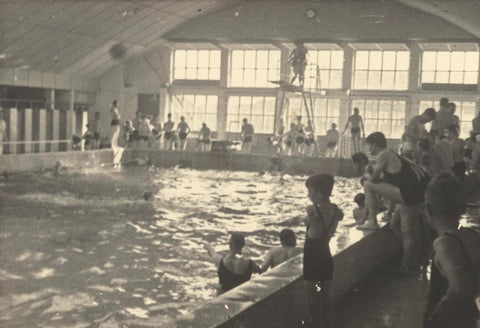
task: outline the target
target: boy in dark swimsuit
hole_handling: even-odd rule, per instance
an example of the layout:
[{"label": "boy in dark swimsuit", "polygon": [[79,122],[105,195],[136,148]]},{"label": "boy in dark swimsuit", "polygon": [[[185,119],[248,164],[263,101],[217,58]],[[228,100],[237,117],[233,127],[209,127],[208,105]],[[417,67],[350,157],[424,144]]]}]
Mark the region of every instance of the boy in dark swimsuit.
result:
[{"label": "boy in dark swimsuit", "polygon": [[431,271],[430,287],[427,306],[424,315],[423,327],[428,328],[475,328],[479,315],[475,300],[479,290],[480,258],[480,236],[474,229],[462,227],[458,228],[460,216],[465,212],[465,199],[462,184],[458,179],[447,173],[443,173],[431,180],[427,188],[425,204],[428,223],[435,229],[439,237],[433,243],[434,253]]},{"label": "boy in dark swimsuit", "polygon": [[224,255],[216,253],[212,246],[206,243],[204,247],[208,252],[209,255],[216,265],[218,269],[218,275],[221,288],[219,292],[222,293],[232,289],[240,285],[249,280],[250,280],[252,273],[261,273],[260,267],[253,261],[245,258],[241,256],[241,251],[245,244],[245,238],[241,233],[233,232],[229,241],[230,250]]},{"label": "boy in dark swimsuit", "polygon": [[320,324],[326,324],[321,327],[333,327],[334,316],[334,312],[331,300],[331,282],[333,278],[333,259],[330,250],[329,243],[337,228],[339,221],[343,219],[343,212],[334,204],[329,201],[334,184],[334,177],[328,174],[319,174],[308,178],[306,182],[306,186],[308,190],[308,196],[312,203],[307,209],[306,225],[307,229],[305,241],[303,260],[303,274],[309,299],[309,313],[304,319],[304,323],[315,327]]}]

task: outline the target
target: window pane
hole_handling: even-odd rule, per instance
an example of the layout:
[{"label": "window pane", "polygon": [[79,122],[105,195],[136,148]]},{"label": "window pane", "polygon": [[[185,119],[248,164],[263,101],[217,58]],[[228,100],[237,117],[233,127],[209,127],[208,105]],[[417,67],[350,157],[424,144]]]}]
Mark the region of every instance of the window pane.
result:
[{"label": "window pane", "polygon": [[265,109],[264,111],[265,115],[270,115],[273,117],[275,113],[275,97],[266,97],[265,100]]},{"label": "window pane", "polygon": [[370,51],[369,62],[369,69],[372,70],[380,70],[382,66],[382,52],[380,51]]},{"label": "window pane", "polygon": [[343,62],[344,60],[343,55],[343,51],[332,51],[331,60],[331,69],[342,69],[343,67]]},{"label": "window pane", "polygon": [[437,70],[444,71],[448,71],[450,66],[450,54],[451,53],[442,51],[437,53]]},{"label": "window pane", "polygon": [[214,80],[220,80],[220,69],[214,68],[216,69],[210,69],[209,75],[209,79]]},{"label": "window pane", "polygon": [[436,83],[449,83],[449,72],[440,72],[440,71],[436,73]]},{"label": "window pane", "polygon": [[392,106],[392,102],[390,101],[383,100],[379,102],[379,113],[378,117],[381,119],[390,119],[391,117]]},{"label": "window pane", "polygon": [[463,72],[451,72],[450,75],[450,83],[461,84],[463,84],[463,80],[464,74]]},{"label": "window pane", "polygon": [[436,68],[436,53],[431,51],[427,51],[423,53],[422,68],[423,71],[434,71]]},{"label": "window pane", "polygon": [[194,50],[187,50],[186,63],[186,67],[192,68],[196,68],[198,64],[197,58],[198,52]]},{"label": "window pane", "polygon": [[243,117],[249,117],[251,114],[251,97],[240,97],[240,109],[239,113],[242,118],[240,119],[243,119]]},{"label": "window pane", "polygon": [[232,50],[232,68],[242,68],[242,70],[244,66],[243,59],[243,51],[238,50],[234,50],[233,52]]},{"label": "window pane", "polygon": [[380,79],[381,81],[381,72],[379,71],[369,71],[368,74],[368,89],[380,89],[381,84]]},{"label": "window pane", "polygon": [[195,68],[187,68],[186,73],[186,78],[189,79],[197,79],[197,69]]},{"label": "window pane", "polygon": [[218,97],[216,96],[207,96],[207,105],[206,112],[208,113],[212,113],[216,114],[217,112],[218,101]]},{"label": "window pane", "polygon": [[398,52],[397,53],[397,58],[396,69],[399,70],[404,71],[408,71],[409,69],[410,56],[410,52],[408,51],[400,51]]},{"label": "window pane", "polygon": [[330,86],[330,71],[326,70],[322,70],[318,73],[320,73],[320,79],[318,87],[321,89],[322,88],[329,88]]},{"label": "window pane", "polygon": [[210,51],[210,67],[213,68],[220,68],[221,64],[221,54],[220,50],[214,50]]},{"label": "window pane", "polygon": [[405,127],[405,122],[403,121],[395,120],[393,121],[392,122],[392,132],[390,136],[392,138],[401,138],[402,134],[404,133]]},{"label": "window pane", "polygon": [[201,80],[205,80],[209,78],[209,72],[208,68],[199,68],[198,70],[198,74],[197,79]]},{"label": "window pane", "polygon": [[198,52],[198,67],[201,68],[206,68],[208,67],[210,62],[209,57],[209,50],[201,50],[199,51]]},{"label": "window pane", "polygon": [[255,69],[245,69],[244,74],[244,78],[243,85],[241,86],[250,87],[254,87],[255,85]]},{"label": "window pane", "polygon": [[320,69],[326,69],[330,68],[330,51],[318,51],[318,65]]},{"label": "window pane", "polygon": [[382,69],[385,70],[395,70],[396,64],[396,52],[394,51],[385,51],[383,54],[383,64]]},{"label": "window pane", "polygon": [[395,80],[395,89],[398,90],[407,90],[408,88],[408,72],[401,72],[397,71],[396,73]]},{"label": "window pane", "polygon": [[476,72],[466,72],[465,74],[465,78],[464,83],[467,84],[477,84],[478,82],[478,73]]},{"label": "window pane", "polygon": [[364,70],[368,69],[368,51],[358,51],[356,52],[356,56],[355,69],[358,70]]},{"label": "window pane", "polygon": [[435,83],[435,72],[431,71],[426,71],[422,72],[422,83]]},{"label": "window pane", "polygon": [[406,103],[403,101],[393,101],[392,116],[393,119],[399,119],[404,120],[405,118],[405,111]]},{"label": "window pane", "polygon": [[231,78],[231,85],[235,87],[237,86],[241,86],[243,83],[243,70],[241,69],[232,69]]},{"label": "window pane", "polygon": [[395,87],[395,73],[392,71],[383,71],[382,74],[381,78],[382,80],[382,89],[391,90],[393,90]]},{"label": "window pane", "polygon": [[244,54],[245,58],[244,63],[244,67],[247,68],[254,68],[256,65],[256,51],[252,50],[246,50]]},{"label": "window pane", "polygon": [[468,71],[473,71],[478,72],[479,66],[479,52],[466,52],[465,57],[465,70]]},{"label": "window pane", "polygon": [[186,73],[185,68],[175,68],[174,75],[174,79],[185,79],[186,77]]},{"label": "window pane", "polygon": [[354,88],[357,89],[366,89],[367,87],[368,72],[366,71],[357,71],[355,72],[354,81],[355,81]]},{"label": "window pane", "polygon": [[391,137],[391,121],[389,120],[379,120],[378,123],[378,131],[384,133],[387,138]]},{"label": "window pane", "polygon": [[256,79],[257,85],[261,84],[265,86],[267,86],[266,85],[268,81],[268,73],[267,69],[260,69],[256,71]]},{"label": "window pane", "polygon": [[175,67],[185,67],[186,65],[186,51],[184,50],[176,50],[175,52],[175,56],[174,60],[175,64]]},{"label": "window pane", "polygon": [[342,71],[340,70],[332,70],[331,72],[330,81],[330,85],[329,87],[333,89],[338,89],[342,88]]},{"label": "window pane", "polygon": [[270,50],[269,53],[269,67],[272,68],[279,69],[280,67],[280,58],[281,52],[278,50]]},{"label": "window pane", "polygon": [[463,71],[465,66],[465,60],[464,62],[465,56],[465,52],[460,52],[456,51],[458,52],[452,52],[451,57],[450,70],[453,71]]},{"label": "window pane", "polygon": [[365,113],[366,118],[377,118],[378,116],[378,101],[374,100],[367,100],[366,103],[365,108],[366,106],[366,115]]},{"label": "window pane", "polygon": [[268,51],[264,50],[260,50],[258,51],[257,52],[257,68],[266,69],[268,68]]}]

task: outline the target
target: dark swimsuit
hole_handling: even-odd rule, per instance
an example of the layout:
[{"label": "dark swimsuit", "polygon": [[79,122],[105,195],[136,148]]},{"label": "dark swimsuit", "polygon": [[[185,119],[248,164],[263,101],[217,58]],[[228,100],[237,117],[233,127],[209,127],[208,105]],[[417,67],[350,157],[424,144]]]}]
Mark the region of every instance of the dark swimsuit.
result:
[{"label": "dark swimsuit", "polygon": [[418,165],[395,153],[401,161],[401,168],[399,172],[395,173],[389,173],[384,170],[385,182],[393,185],[399,188],[402,198],[407,206],[417,205],[424,202],[424,197],[427,185],[430,179],[429,174]]},{"label": "dark swimsuit", "polygon": [[327,144],[327,148],[336,148],[334,147],[338,144],[335,142],[328,142]]},{"label": "dark swimsuit", "polygon": [[351,130],[351,134],[360,134],[361,130],[361,128],[359,127],[352,127]]},{"label": "dark swimsuit", "polygon": [[165,132],[164,136],[166,140],[170,140],[172,137],[172,132]]},{"label": "dark swimsuit", "polygon": [[187,133],[183,132],[179,132],[179,138],[182,140],[186,139],[187,135]]},{"label": "dark swimsuit", "polygon": [[[424,315],[423,322],[423,328],[472,327],[476,327],[476,322],[479,316],[479,312],[476,303],[475,299],[479,289],[478,282],[478,274],[475,270],[472,261],[473,254],[478,253],[478,242],[476,248],[468,247],[469,243],[462,240],[462,235],[469,233],[475,233],[472,229],[466,228],[461,228],[454,233],[446,233],[443,235],[447,235],[457,240],[468,262],[468,273],[472,276],[473,280],[476,284],[473,289],[471,295],[455,305],[447,315],[443,316],[449,318],[448,322],[439,322],[432,316],[438,304],[445,295],[449,286],[448,280],[441,275],[434,261],[432,259],[430,286],[427,305]],[[480,238],[477,234],[476,238]]]},{"label": "dark swimsuit", "polygon": [[112,119],[111,124],[111,126],[115,126],[120,125],[120,121],[117,119]]},{"label": "dark swimsuit", "polygon": [[253,140],[252,136],[245,136],[243,139],[243,143],[248,143],[253,141]]},{"label": "dark swimsuit", "polygon": [[249,259],[249,265],[246,271],[241,274],[237,274],[232,272],[225,266],[223,262],[224,258],[222,258],[220,264],[218,271],[219,282],[222,288],[222,292],[225,292],[234,288],[242,284],[250,279],[252,274],[253,262]]},{"label": "dark swimsuit", "polygon": [[[311,281],[331,281],[333,277],[334,264],[329,245],[329,239],[324,236],[317,238],[305,238],[303,261],[303,272],[304,280]],[[334,222],[338,213],[338,207],[336,205],[332,218],[331,226]],[[328,228],[324,226],[324,234],[330,229],[331,225]],[[307,235],[308,233],[308,227],[307,229]]]},{"label": "dark swimsuit", "polygon": [[97,141],[100,140],[100,133],[96,132],[94,132],[93,135],[93,139]]}]

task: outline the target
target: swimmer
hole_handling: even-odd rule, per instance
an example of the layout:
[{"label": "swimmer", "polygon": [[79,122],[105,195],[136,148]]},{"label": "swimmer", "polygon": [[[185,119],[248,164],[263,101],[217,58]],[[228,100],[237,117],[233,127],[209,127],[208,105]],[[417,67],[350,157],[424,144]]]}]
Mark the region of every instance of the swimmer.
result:
[{"label": "swimmer", "polygon": [[362,117],[359,113],[359,108],[355,107],[354,110],[354,114],[350,115],[347,122],[342,135],[346,133],[348,126],[350,125],[351,140],[353,145],[353,152],[355,153],[361,151],[361,137],[365,138],[365,131]]},{"label": "swimmer", "polygon": [[268,252],[264,261],[261,267],[261,271],[266,272],[269,268],[273,268],[278,265],[297,255],[301,253],[301,249],[296,247],[296,237],[294,233],[291,229],[283,229],[280,233],[280,237],[281,247],[274,247]]},{"label": "swimmer", "polygon": [[296,121],[297,119],[297,122],[295,126],[295,142],[293,145],[292,150],[294,154],[302,155],[304,154],[305,128],[304,124],[302,122],[302,116],[297,116]]},{"label": "swimmer", "polygon": [[354,198],[354,202],[359,206],[353,210],[353,216],[355,221],[357,225],[361,225],[364,224],[366,217],[365,198],[365,194],[363,193],[358,193]]},{"label": "swimmer", "polygon": [[468,327],[475,328],[479,313],[476,303],[476,298],[479,286],[478,277],[480,270],[480,237],[477,231],[470,228],[462,227],[458,228],[460,216],[465,212],[465,198],[462,184],[458,179],[447,173],[442,173],[430,182],[426,191],[425,208],[428,222],[436,231],[438,235],[433,244],[434,253],[431,268],[430,287],[426,309],[424,315],[423,327],[427,328]]},{"label": "swimmer", "polygon": [[334,311],[331,299],[331,290],[333,275],[333,260],[329,246],[329,242],[337,228],[339,221],[343,219],[343,213],[336,204],[330,202],[330,198],[334,184],[334,177],[328,174],[319,174],[308,178],[306,182],[306,186],[308,190],[308,196],[313,205],[307,206],[306,228],[307,226],[303,258],[303,274],[309,300],[308,314],[304,316],[304,321],[312,326],[316,326],[322,323],[322,327],[333,327],[334,315]]},{"label": "swimmer", "polygon": [[260,267],[253,261],[241,256],[241,252],[245,244],[245,239],[244,235],[238,232],[233,232],[230,237],[229,246],[230,250],[224,255],[218,254],[210,244],[205,244],[204,247],[207,251],[210,257],[214,262],[218,269],[218,274],[220,286],[221,286],[220,293],[222,293],[232,289],[240,285],[249,280],[250,280],[252,273],[261,273]]},{"label": "swimmer", "polygon": [[284,153],[286,155],[291,155],[292,153],[293,144],[296,133],[295,129],[296,127],[295,123],[292,122],[290,125],[290,130],[286,132],[286,133],[282,135],[282,140],[284,140],[284,146],[285,144]]},{"label": "swimmer", "polygon": [[180,116],[180,121],[177,126],[177,130],[180,141],[179,148],[179,150],[183,151],[186,149],[187,143],[187,137],[191,130],[188,124],[185,120],[185,116]]}]

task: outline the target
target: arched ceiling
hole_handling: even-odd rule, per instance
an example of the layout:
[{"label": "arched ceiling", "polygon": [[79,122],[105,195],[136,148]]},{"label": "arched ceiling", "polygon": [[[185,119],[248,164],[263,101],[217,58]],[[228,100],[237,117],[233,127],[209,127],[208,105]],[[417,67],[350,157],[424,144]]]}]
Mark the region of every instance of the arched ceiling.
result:
[{"label": "arched ceiling", "polygon": [[[120,62],[123,57],[130,56],[143,52],[162,43],[165,34],[183,23],[200,15],[220,10],[227,6],[239,5],[246,0],[69,0],[0,0],[0,68],[30,69],[42,72],[76,74],[95,78]],[[398,2],[441,17],[480,38],[480,0],[383,0]]]}]

